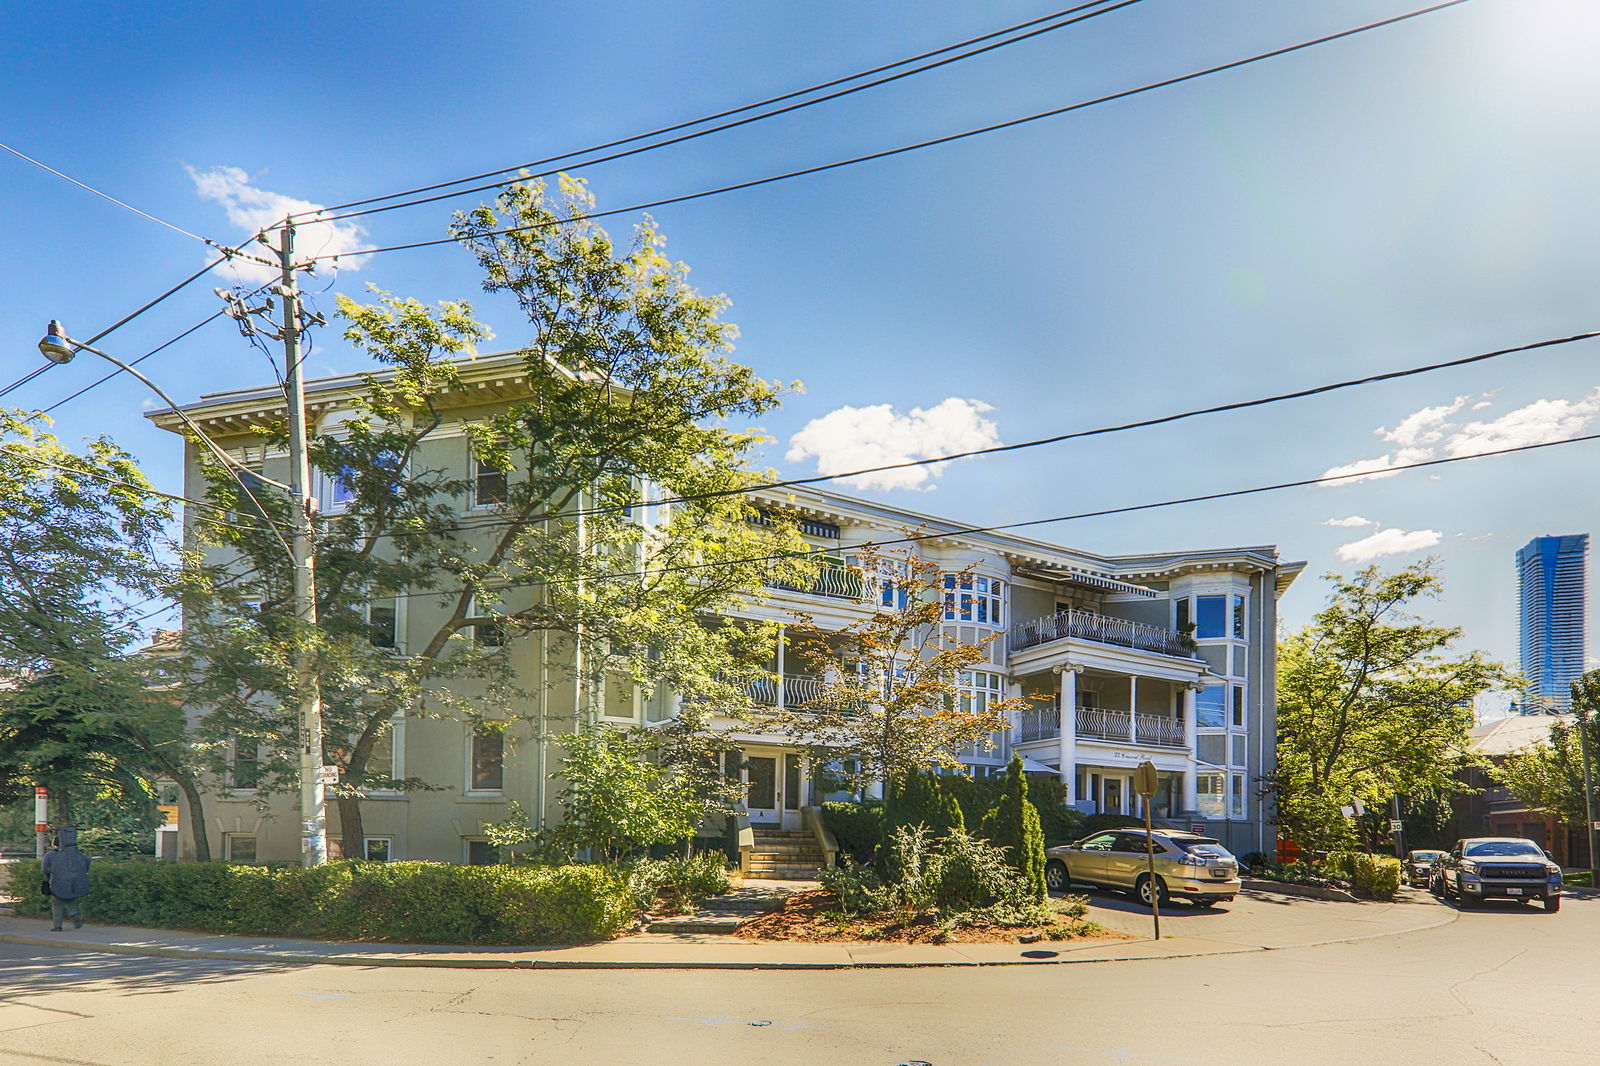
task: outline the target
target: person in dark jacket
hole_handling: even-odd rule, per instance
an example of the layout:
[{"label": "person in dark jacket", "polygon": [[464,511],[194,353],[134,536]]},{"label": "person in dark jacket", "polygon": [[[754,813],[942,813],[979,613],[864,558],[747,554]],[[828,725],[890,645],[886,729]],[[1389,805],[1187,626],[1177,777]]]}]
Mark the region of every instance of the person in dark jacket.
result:
[{"label": "person in dark jacket", "polygon": [[76,828],[71,826],[62,826],[58,832],[58,846],[46,853],[43,864],[43,875],[50,888],[53,931],[62,931],[64,918],[70,913],[75,930],[83,925],[79,901],[89,890],[88,872],[91,859],[76,847]]}]

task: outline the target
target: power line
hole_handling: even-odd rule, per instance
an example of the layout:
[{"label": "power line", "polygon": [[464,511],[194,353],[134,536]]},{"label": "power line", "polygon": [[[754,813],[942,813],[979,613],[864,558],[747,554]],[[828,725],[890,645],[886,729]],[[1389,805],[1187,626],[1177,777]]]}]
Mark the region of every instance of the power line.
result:
[{"label": "power line", "polygon": [[9,153],[93,194],[177,233],[201,242],[220,251],[223,247],[212,240],[166,221],[114,197],[40,161],[31,157],[8,145],[0,143],[0,149]]},{"label": "power line", "polygon": [[[752,180],[545,223],[507,227],[473,235],[475,239],[548,228],[580,221],[598,219],[740,191],[917,151],[1007,129],[1187,82],[1388,26],[1463,4],[1470,0],[1445,0],[1445,2],[1208,68],[1034,114],[886,150]],[[310,258],[308,263],[348,256],[410,250],[459,242],[455,236],[431,240],[354,250]]]},{"label": "power line", "polygon": [[[713,115],[590,148],[440,184],[324,209],[337,211],[389,199],[395,199],[550,164],[650,138],[793,99],[1011,33],[1076,14],[1074,18],[882,78],[724,124],[604,156],[567,163],[567,168],[590,167],[656,150],[769,119],[880,86],[1006,47],[1143,1],[1125,0],[1108,7],[1109,0],[1095,0],[1084,4],[915,57]],[[324,222],[354,218],[433,202],[497,188],[535,177],[548,177],[556,171],[548,171],[368,209],[332,215],[306,211],[300,214]],[[1091,8],[1101,8],[1084,14],[1077,14]]]},{"label": "power line", "polygon": [[[652,130],[648,133],[638,133],[628,138],[622,138],[617,141],[607,141],[602,144],[593,144],[585,149],[580,149],[558,155],[549,155],[518,166],[502,166],[501,170],[489,170],[479,174],[471,174],[465,178],[457,178],[452,181],[443,181],[431,186],[420,186],[415,189],[407,189],[402,192],[395,192],[379,197],[371,197],[364,200],[352,200],[346,203],[337,203],[329,208],[320,208],[320,211],[341,211],[358,206],[365,206],[369,203],[380,203],[386,200],[396,200],[425,192],[435,192],[439,189],[448,189],[452,186],[464,186],[467,182],[482,181],[486,178],[497,178],[503,174],[509,174],[515,171],[530,170],[536,166],[545,166],[581,155],[588,155],[592,152],[600,152],[644,140],[683,130],[709,122],[717,122],[723,118],[729,118],[760,107],[766,107],[806,96],[853,82],[891,70],[934,57],[984,42],[1008,34],[1015,34],[1021,30],[1028,29],[1059,18],[1098,6],[1106,5],[1111,0],[1094,0],[1090,3],[1084,3],[1034,19],[1011,26],[986,34],[939,48],[892,62],[887,62],[881,66],[848,75],[804,88],[768,98],[740,107],[734,107],[697,118],[667,126],[662,126],[657,130]],[[975,56],[1006,45],[1011,45],[1055,29],[1061,29],[1061,26],[1052,26],[1047,29],[1039,30],[1033,34],[1028,34],[1024,37],[1020,37],[971,53],[966,53],[951,59],[907,72],[896,77],[906,77],[911,74],[919,74],[924,70],[931,70],[935,66],[944,66],[944,62],[955,62]],[[766,118],[794,110],[798,107],[809,107],[813,104],[818,104],[826,99],[833,99],[871,86],[863,85],[843,93],[836,93],[792,107],[788,107],[780,112],[771,112],[771,115],[759,115]],[[676,138],[661,144],[653,144],[641,150],[652,150],[662,147],[709,133],[717,133],[717,130],[708,130],[693,134],[687,138]],[[301,218],[317,218],[321,221],[332,221],[316,211],[302,211]],[[591,166],[599,162],[607,162],[613,158],[622,158],[617,155],[612,155],[604,160],[591,160],[581,165]],[[727,126],[718,126],[718,130],[727,130],[734,125],[742,125],[742,123],[731,123]],[[883,78],[882,82],[875,82],[871,85],[882,85],[886,82],[890,82],[895,78]],[[449,195],[464,195],[475,190],[466,189]],[[354,214],[339,214],[336,218],[354,218]],[[1128,6],[1128,3],[1118,3],[1117,7]],[[1097,11],[1093,14],[1104,14],[1104,11]],[[418,200],[418,203],[426,203],[428,200]],[[357,214],[368,214],[368,211],[361,211]],[[497,186],[485,186],[491,189]],[[626,152],[627,156],[633,152]],[[1131,3],[1139,0],[1130,0]]]},{"label": "power line", "polygon": [[1090,428],[1012,444],[1000,445],[932,458],[912,460],[849,471],[754,484],[741,487],[652,499],[637,499],[625,503],[555,512],[523,520],[499,521],[492,519],[427,531],[402,530],[370,534],[374,537],[394,538],[444,532],[475,531],[517,524],[529,524],[622,512],[632,508],[673,505],[812,484],[901,469],[921,467],[963,459],[1017,451],[1074,440],[1163,425],[1207,415],[1243,410],[1482,362],[1513,354],[1528,352],[1600,337],[1600,330],[1522,344],[1400,370],[1391,371],[1245,400],[1239,400],[1135,421]]}]

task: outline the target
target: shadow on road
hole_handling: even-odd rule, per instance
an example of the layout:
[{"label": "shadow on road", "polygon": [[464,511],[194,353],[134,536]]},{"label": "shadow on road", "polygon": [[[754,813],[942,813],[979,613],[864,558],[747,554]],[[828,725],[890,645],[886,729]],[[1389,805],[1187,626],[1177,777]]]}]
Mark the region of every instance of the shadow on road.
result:
[{"label": "shadow on road", "polygon": [[166,994],[199,984],[232,980],[292,968],[283,964],[201,959],[150,957],[98,953],[68,944],[59,949],[0,943],[0,1000],[24,995],[69,991],[111,992],[126,995]]}]

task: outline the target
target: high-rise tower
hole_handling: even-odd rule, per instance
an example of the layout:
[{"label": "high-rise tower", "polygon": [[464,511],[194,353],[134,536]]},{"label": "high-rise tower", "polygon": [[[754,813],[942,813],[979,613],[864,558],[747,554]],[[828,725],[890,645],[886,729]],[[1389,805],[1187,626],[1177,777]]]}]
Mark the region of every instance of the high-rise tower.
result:
[{"label": "high-rise tower", "polygon": [[1585,657],[1586,592],[1586,562],[1589,534],[1536,537],[1516,553],[1520,584],[1521,640],[1521,669],[1532,684],[1530,697],[1539,701],[1547,710],[1564,712],[1570,709],[1570,684],[1583,673]]}]

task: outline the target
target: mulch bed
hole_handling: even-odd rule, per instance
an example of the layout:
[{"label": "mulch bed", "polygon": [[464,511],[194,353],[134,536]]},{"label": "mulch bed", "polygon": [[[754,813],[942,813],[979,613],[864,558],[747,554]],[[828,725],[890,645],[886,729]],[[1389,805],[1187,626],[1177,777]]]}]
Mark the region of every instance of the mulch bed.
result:
[{"label": "mulch bed", "polygon": [[840,918],[838,898],[831,892],[816,890],[790,894],[783,909],[745,921],[733,935],[750,940],[822,943],[876,941],[915,943],[1027,943],[1058,938],[1077,941],[1137,939],[1116,931],[1066,918],[1054,925],[1007,927],[997,926],[967,927],[943,932],[930,920],[906,922],[895,916]]}]

